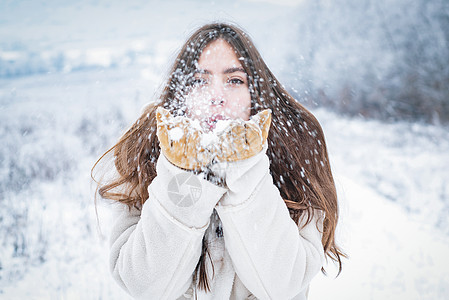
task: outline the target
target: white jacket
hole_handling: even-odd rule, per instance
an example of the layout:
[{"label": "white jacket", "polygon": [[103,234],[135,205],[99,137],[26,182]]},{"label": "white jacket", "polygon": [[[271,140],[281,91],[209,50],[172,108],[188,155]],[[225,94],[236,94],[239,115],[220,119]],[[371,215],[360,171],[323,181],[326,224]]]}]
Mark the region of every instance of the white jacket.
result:
[{"label": "white jacket", "polygon": [[[322,217],[317,217],[301,230],[290,217],[288,210],[269,173],[269,161],[264,150],[258,155],[243,161],[221,165],[226,171],[226,188],[220,187],[191,172],[185,171],[173,165],[162,154],[157,161],[157,176],[149,186],[149,198],[140,210],[123,207],[112,228],[110,262],[111,271],[115,279],[129,294],[139,299],[186,299],[190,298],[207,299],[305,299],[310,281],[320,270],[325,256],[321,241]],[[191,279],[201,254],[202,239],[205,234],[209,245],[209,250],[213,264],[213,271],[209,258],[207,266],[211,292],[196,291]],[[176,179],[181,179],[181,189],[176,194]],[[183,195],[191,195],[181,199]]]}]

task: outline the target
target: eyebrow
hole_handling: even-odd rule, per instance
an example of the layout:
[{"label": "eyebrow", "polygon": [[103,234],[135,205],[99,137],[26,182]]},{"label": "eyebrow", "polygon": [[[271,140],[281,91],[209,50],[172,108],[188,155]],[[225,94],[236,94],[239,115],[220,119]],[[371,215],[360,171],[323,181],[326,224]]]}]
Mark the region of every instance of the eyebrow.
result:
[{"label": "eyebrow", "polygon": [[226,74],[228,74],[236,72],[241,72],[246,73],[244,69],[240,67],[235,67],[231,68],[225,69],[223,73]]},{"label": "eyebrow", "polygon": [[[224,74],[229,74],[237,72],[242,72],[246,74],[246,72],[243,68],[239,67],[231,67],[233,68],[228,68],[223,71]],[[213,73],[209,70],[205,69],[198,69],[194,72],[197,73],[203,74],[207,74],[209,75]]]}]

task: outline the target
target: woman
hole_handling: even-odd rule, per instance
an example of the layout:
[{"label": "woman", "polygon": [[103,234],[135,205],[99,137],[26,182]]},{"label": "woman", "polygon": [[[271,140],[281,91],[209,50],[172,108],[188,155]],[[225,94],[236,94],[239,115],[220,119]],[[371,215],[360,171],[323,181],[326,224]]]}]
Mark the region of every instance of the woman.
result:
[{"label": "woman", "polygon": [[[306,299],[309,283],[322,267],[326,256],[337,262],[340,270],[342,253],[335,243],[334,235],[338,217],[337,197],[322,129],[313,115],[291,97],[267,67],[248,35],[238,28],[229,24],[213,23],[201,27],[187,40],[176,59],[159,101],[147,106],[143,114],[122,137],[100,160],[106,160],[111,153],[117,174],[111,181],[99,184],[99,195],[120,202],[123,208],[116,219],[111,234],[111,271],[118,283],[134,297],[144,299]],[[221,134],[216,134],[221,120],[229,120]],[[215,135],[207,144],[204,137]]]}]

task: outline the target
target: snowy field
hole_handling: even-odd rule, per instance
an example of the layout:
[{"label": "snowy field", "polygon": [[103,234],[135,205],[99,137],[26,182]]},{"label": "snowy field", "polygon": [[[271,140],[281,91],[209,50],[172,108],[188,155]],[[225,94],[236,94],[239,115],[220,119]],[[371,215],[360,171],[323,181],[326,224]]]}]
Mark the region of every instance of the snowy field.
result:
[{"label": "snowy field", "polygon": [[[289,37],[296,12],[289,3],[277,5],[263,2],[235,1],[223,3],[195,1],[137,2],[133,5],[125,5],[123,1],[47,1],[47,6],[39,2],[17,1],[1,1],[0,7],[0,133],[2,146],[0,152],[0,299],[129,299],[109,277],[107,235],[110,222],[108,204],[100,201],[98,205],[99,227],[97,223],[94,201],[95,188],[90,179],[90,169],[97,158],[114,143],[138,115],[142,107],[154,98],[174,53],[189,32],[209,20],[235,21],[248,30],[271,69],[281,80],[288,62],[285,58],[296,44]],[[323,109],[312,108],[324,128],[341,205],[341,220],[338,230],[338,239],[350,258],[344,261],[343,273],[335,280],[335,268],[328,266],[329,276],[318,275],[311,285],[310,299],[449,299],[449,174],[449,128],[421,124],[393,123],[344,118]]]}]

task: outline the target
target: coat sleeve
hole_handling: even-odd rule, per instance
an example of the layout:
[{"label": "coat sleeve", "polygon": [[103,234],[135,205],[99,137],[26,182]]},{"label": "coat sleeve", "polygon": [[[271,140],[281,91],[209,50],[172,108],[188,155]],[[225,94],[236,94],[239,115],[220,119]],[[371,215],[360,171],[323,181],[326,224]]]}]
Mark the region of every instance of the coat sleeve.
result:
[{"label": "coat sleeve", "polygon": [[[175,299],[181,296],[190,286],[192,279],[192,275],[200,257],[203,235],[208,225],[213,208],[223,194],[225,190],[197,176],[173,166],[161,154],[157,166],[157,176],[149,186],[149,198],[144,204],[141,210],[135,209],[130,210],[124,207],[115,221],[110,236],[110,266],[113,277],[119,284],[123,288],[135,298],[158,299]],[[177,176],[181,178],[190,178],[195,188],[200,188],[201,194],[196,193],[191,205],[182,204],[181,206],[175,204],[175,198],[168,196],[167,186]]]},{"label": "coat sleeve", "polygon": [[258,299],[291,299],[306,290],[311,280],[321,269],[324,259],[324,250],[321,242],[322,222],[321,212],[316,211],[314,219],[306,226],[302,228],[304,220],[298,225],[291,219],[287,208],[269,173],[269,161],[267,155],[263,152],[248,160],[240,162],[227,170],[226,180],[229,190],[217,206],[216,209],[223,224],[223,230],[226,248],[232,260],[237,274],[243,283]]}]

